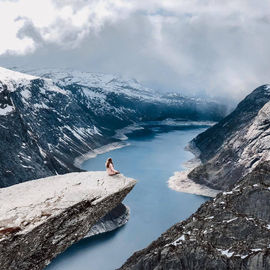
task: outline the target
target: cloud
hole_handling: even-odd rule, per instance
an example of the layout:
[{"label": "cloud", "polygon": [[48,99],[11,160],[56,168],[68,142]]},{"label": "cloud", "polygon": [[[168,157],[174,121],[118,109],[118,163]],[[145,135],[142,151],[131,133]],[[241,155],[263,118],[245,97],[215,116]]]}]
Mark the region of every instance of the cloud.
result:
[{"label": "cloud", "polygon": [[185,94],[205,94],[218,97],[239,99],[254,88],[269,81],[270,74],[270,1],[262,0],[256,3],[252,0],[230,0],[223,2],[211,0],[168,0],[164,1],[152,0],[143,1],[139,0],[45,0],[41,1],[31,0],[10,1],[2,0],[0,4],[0,24],[7,26],[0,28],[1,41],[0,46],[0,64],[9,65],[22,65],[64,67],[71,67],[85,70],[124,74],[128,76],[135,77],[149,85],[162,90],[172,90],[179,91]]}]

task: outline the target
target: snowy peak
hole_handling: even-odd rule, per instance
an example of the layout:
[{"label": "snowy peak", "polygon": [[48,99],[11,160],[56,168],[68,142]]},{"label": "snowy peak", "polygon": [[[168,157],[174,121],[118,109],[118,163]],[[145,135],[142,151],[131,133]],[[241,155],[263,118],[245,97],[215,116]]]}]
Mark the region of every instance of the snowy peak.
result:
[{"label": "snowy peak", "polygon": [[14,71],[4,68],[0,67],[0,81],[3,84],[7,85],[8,90],[11,91],[15,91],[18,86],[24,86],[29,85],[31,80],[39,79],[38,78],[38,77],[31,75],[25,74],[20,72]]},{"label": "snowy peak", "polygon": [[[66,88],[72,86],[84,88],[101,89],[105,93],[110,93],[123,94],[131,97],[149,99],[159,99],[160,97],[157,92],[142,85],[135,79],[128,79],[118,75],[98,73],[89,72],[72,70],[66,69],[24,69],[24,72],[28,73],[44,78],[50,79],[56,84],[60,87]],[[85,90],[89,93],[87,89]]]}]

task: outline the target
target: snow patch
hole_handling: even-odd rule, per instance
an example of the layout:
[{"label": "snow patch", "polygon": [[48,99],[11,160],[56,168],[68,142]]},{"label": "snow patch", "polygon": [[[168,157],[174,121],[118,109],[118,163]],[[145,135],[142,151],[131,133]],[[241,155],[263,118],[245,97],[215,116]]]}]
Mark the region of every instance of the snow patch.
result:
[{"label": "snow patch", "polygon": [[18,86],[28,86],[30,85],[32,80],[38,79],[38,77],[22,73],[14,71],[0,67],[0,82],[1,82],[7,86],[8,90],[12,92],[16,90]]},{"label": "snow patch", "polygon": [[11,113],[11,111],[12,113],[14,108],[12,106],[8,105],[4,108],[0,108],[0,115],[6,116],[7,115]]},{"label": "snow patch", "polygon": [[235,252],[230,252],[229,249],[225,250],[219,249],[217,249],[220,253],[228,258],[230,258],[234,253]]}]

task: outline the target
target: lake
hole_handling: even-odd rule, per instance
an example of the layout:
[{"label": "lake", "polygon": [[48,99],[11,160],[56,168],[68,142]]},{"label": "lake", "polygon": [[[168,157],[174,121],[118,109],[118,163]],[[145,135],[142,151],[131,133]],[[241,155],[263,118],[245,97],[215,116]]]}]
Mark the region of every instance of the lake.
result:
[{"label": "lake", "polygon": [[135,251],[145,247],[158,237],[172,225],[189,217],[203,203],[210,198],[196,195],[177,192],[168,188],[167,182],[169,178],[176,171],[183,169],[183,164],[194,156],[191,153],[184,150],[188,142],[198,134],[205,130],[207,126],[197,125],[193,123],[192,125],[180,125],[172,126],[157,124],[146,125],[144,130],[138,130],[129,135],[127,142],[129,145],[123,148],[117,149],[88,160],[82,164],[82,168],[91,171],[95,171],[104,170],[104,163],[108,157],[112,157],[116,169],[120,170],[125,176],[132,177],[138,181],[136,186],[126,198],[123,203],[130,208],[130,219],[126,225],[114,231],[92,237],[93,238],[84,239],[73,245],[55,259],[52,262],[46,269],[49,270],[111,270],[120,267]]}]

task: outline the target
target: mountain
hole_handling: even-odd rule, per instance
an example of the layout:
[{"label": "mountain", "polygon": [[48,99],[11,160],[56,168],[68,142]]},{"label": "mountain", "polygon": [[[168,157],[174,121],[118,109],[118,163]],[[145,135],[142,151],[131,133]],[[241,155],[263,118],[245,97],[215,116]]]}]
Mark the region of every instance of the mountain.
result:
[{"label": "mountain", "polygon": [[232,113],[215,125],[197,136],[191,143],[191,147],[195,150],[199,150],[199,158],[203,164],[197,167],[189,173],[188,177],[197,183],[202,184],[214,189],[225,190],[230,188],[241,178],[250,172],[261,162],[270,160],[270,93],[270,85],[265,85],[256,89],[242,101]]},{"label": "mountain", "polygon": [[160,269],[164,270],[175,269],[183,270],[190,269],[194,270],[207,269],[216,269],[223,270],[228,269],[247,270],[266,270],[270,269],[270,258],[269,254],[270,248],[270,208],[269,204],[270,198],[270,162],[263,162],[247,175],[229,192],[220,193],[214,200],[205,203],[188,219],[173,226],[145,249],[134,253],[120,269],[123,270],[145,270]]},{"label": "mountain", "polygon": [[194,153],[199,152],[198,156],[201,160],[202,164],[189,173],[188,177],[200,184],[204,184],[211,188],[227,190],[218,194],[214,199],[205,203],[188,219],[174,225],[146,248],[133,254],[120,269],[124,270],[177,269],[214,269],[265,270],[270,269],[270,209],[269,205],[270,197],[270,143],[269,139],[270,131],[270,88],[267,84],[256,89],[242,101],[232,113],[215,125],[196,137],[190,144]]},{"label": "mountain", "polygon": [[168,118],[179,118],[197,120],[218,120],[224,115],[225,107],[215,102],[185,97],[171,94],[163,95],[144,87],[134,80],[124,80],[118,76],[72,71],[46,70],[36,70],[31,72],[35,75],[30,75],[6,69],[0,67],[0,156],[1,160],[0,167],[0,188],[32,179],[81,170],[74,165],[75,158],[104,145],[119,140],[113,137],[118,129],[143,121],[154,120],[160,120]]}]

